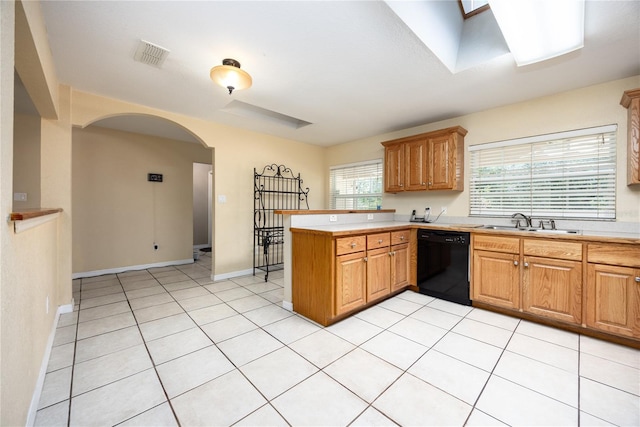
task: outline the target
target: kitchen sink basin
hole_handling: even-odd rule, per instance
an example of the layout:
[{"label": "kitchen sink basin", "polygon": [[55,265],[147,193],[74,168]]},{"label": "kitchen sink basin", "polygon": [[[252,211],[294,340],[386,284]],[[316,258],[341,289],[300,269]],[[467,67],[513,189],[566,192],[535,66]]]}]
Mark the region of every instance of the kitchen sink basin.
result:
[{"label": "kitchen sink basin", "polygon": [[580,234],[580,230],[560,229],[547,229],[535,228],[521,227],[517,228],[513,226],[495,225],[485,225],[480,228],[487,229],[499,230],[516,231],[524,231],[541,233],[558,234]]}]

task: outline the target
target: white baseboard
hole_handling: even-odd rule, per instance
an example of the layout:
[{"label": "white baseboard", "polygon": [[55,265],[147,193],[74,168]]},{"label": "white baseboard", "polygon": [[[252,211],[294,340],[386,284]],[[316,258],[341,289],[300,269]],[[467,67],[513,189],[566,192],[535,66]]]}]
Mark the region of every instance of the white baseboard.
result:
[{"label": "white baseboard", "polygon": [[32,397],[25,426],[30,427],[34,425],[39,401],[41,396],[42,390],[51,353],[57,327],[60,315],[63,314],[73,312],[74,304],[72,299],[72,303],[60,306],[57,309],[54,321],[49,336],[41,364],[40,370]]},{"label": "white baseboard", "polygon": [[293,311],[293,306],[292,302],[286,301],[283,300],[282,303],[283,308],[289,311]]},{"label": "white baseboard", "polygon": [[78,272],[72,274],[72,279],[91,277],[99,276],[109,274],[121,273],[134,270],[142,270],[152,268],[169,266],[178,265],[182,265],[194,263],[194,261],[191,257],[190,259],[177,260],[161,262],[156,263],[121,267],[114,268],[101,270],[97,270],[85,272]]},{"label": "white baseboard", "polygon": [[213,281],[217,281],[224,280],[236,277],[249,275],[253,274],[253,269],[248,269],[244,270],[236,271],[234,272],[224,273],[216,275],[212,275],[211,278]]}]

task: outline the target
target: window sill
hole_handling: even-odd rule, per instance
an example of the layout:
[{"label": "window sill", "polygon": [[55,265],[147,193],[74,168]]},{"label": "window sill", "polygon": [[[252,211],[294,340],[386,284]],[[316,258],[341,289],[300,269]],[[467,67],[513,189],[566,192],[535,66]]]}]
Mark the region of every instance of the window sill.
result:
[{"label": "window sill", "polygon": [[9,217],[9,221],[14,221],[14,233],[19,233],[35,227],[58,218],[63,209],[61,208],[36,208],[34,209],[27,209],[20,211],[12,212]]}]

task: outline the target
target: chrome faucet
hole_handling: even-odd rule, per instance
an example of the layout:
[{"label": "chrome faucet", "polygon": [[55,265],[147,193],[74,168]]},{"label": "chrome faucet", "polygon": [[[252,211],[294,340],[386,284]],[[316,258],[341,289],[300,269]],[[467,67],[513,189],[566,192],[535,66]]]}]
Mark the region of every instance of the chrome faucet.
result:
[{"label": "chrome faucet", "polygon": [[515,227],[517,228],[521,227],[520,222],[521,218],[525,221],[525,225],[528,227],[532,227],[532,222],[531,217],[529,217],[521,213],[516,213],[512,215],[512,218],[516,219],[516,222]]}]

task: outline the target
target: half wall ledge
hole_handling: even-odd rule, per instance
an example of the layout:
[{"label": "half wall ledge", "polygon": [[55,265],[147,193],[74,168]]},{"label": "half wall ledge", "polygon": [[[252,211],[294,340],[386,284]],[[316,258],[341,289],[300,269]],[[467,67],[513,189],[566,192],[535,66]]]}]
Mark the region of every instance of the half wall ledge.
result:
[{"label": "half wall ledge", "polygon": [[63,209],[61,208],[33,208],[31,209],[26,209],[19,211],[11,212],[9,216],[9,221],[14,221],[14,233],[19,233],[21,232],[58,218]]}]

